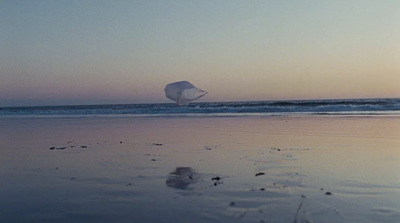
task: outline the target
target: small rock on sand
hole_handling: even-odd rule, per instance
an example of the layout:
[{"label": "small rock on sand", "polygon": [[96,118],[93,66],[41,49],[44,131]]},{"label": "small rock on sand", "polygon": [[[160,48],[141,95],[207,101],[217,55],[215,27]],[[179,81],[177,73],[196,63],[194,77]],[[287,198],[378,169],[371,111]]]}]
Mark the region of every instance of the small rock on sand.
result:
[{"label": "small rock on sand", "polygon": [[222,179],[218,176],[213,178],[211,179],[213,180],[215,180],[218,181]]},{"label": "small rock on sand", "polygon": [[218,184],[222,184],[224,183],[219,181],[223,178],[221,178],[218,176],[211,179],[214,181],[215,179],[214,186],[220,185]]},{"label": "small rock on sand", "polygon": [[212,148],[208,146],[204,146],[204,149],[207,150],[211,150]]}]

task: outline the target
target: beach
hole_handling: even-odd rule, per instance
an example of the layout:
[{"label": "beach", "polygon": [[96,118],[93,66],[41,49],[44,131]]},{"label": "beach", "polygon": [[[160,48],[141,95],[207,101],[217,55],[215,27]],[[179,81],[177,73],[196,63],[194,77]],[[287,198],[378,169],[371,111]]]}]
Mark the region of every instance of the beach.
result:
[{"label": "beach", "polygon": [[400,222],[400,116],[375,115],[320,115],[296,116],[250,115],[244,116],[132,117],[58,117],[0,118],[0,221],[6,222],[219,222]]}]

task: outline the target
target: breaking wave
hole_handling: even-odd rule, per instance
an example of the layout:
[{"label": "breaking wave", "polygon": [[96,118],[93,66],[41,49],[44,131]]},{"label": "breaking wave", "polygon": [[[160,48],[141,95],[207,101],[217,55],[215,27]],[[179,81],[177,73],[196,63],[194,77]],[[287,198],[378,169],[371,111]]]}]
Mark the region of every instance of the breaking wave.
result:
[{"label": "breaking wave", "polygon": [[172,103],[148,104],[130,104],[108,105],[85,105],[61,106],[16,107],[0,108],[0,117],[11,116],[103,116],[117,116],[119,115],[144,116],[222,116],[226,115],[230,116],[239,115],[291,115],[295,114],[302,115],[394,115],[400,115],[400,99],[390,99],[356,99],[334,100],[298,100],[276,101],[254,101],[232,102],[217,102],[195,103],[186,106],[178,107]]}]

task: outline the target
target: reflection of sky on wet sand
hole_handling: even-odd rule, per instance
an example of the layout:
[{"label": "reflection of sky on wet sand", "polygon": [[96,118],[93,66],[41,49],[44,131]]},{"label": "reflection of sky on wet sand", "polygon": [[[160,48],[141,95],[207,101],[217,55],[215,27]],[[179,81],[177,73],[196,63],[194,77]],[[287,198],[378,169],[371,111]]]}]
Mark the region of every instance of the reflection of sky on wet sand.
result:
[{"label": "reflection of sky on wet sand", "polygon": [[[67,119],[54,119],[0,120],[0,197],[1,219],[10,222],[66,222],[108,222],[112,220],[120,222],[182,222],[187,221],[208,222],[212,221],[229,222],[300,222],[395,222],[400,219],[400,172],[400,140],[400,119],[387,117],[243,117],[239,118],[151,118]],[[53,147],[66,149],[49,150]]]}]

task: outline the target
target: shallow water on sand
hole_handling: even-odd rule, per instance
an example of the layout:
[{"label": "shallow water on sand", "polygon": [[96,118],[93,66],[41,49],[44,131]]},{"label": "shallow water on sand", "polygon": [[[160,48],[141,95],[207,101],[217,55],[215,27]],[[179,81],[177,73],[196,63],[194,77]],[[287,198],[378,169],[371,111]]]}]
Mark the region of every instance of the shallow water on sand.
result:
[{"label": "shallow water on sand", "polygon": [[0,119],[0,221],[5,222],[217,222],[400,222],[400,119],[391,117],[270,117],[132,118],[36,119]]}]

